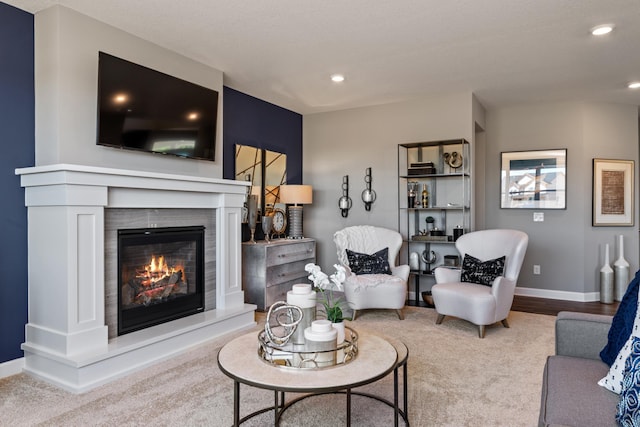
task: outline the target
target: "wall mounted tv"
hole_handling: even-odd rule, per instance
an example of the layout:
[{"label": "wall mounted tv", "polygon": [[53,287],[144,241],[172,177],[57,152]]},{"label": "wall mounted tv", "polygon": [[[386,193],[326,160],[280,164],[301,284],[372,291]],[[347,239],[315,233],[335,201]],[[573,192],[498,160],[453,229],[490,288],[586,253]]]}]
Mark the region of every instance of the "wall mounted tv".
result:
[{"label": "wall mounted tv", "polygon": [[172,155],[188,158],[215,160],[215,154],[218,100],[218,92],[113,56],[99,51],[98,96],[98,122],[97,145]]}]

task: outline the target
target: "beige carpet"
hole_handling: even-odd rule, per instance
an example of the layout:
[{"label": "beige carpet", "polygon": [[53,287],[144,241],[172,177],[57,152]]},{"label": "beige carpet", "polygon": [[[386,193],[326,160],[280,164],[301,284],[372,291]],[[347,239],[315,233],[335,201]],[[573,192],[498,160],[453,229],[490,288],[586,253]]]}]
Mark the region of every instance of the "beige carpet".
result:
[{"label": "beige carpet", "polygon": [[[486,339],[478,339],[475,327],[461,320],[446,318],[442,325],[435,326],[435,312],[431,309],[406,307],[406,319],[400,322],[392,311],[365,311],[350,327],[395,336],[404,341],[409,349],[409,420],[412,426],[536,426],[537,422],[542,372],[546,357],[554,351],[554,317],[512,311],[509,318],[511,328],[507,329],[498,324],[487,328]],[[216,355],[221,345],[235,334],[199,347],[189,352],[84,394],[74,395],[22,374],[0,380],[0,426],[228,426],[232,424],[233,382],[221,373],[217,366]],[[336,426],[345,424],[345,397],[341,395],[328,395],[309,398],[293,406],[283,417],[282,426]],[[371,399],[353,397],[352,426],[392,426],[392,409]],[[241,385],[241,410],[243,414],[273,404],[273,393]],[[369,386],[365,390],[393,399],[391,376]],[[268,412],[244,424],[251,426],[273,425],[273,412]]]}]

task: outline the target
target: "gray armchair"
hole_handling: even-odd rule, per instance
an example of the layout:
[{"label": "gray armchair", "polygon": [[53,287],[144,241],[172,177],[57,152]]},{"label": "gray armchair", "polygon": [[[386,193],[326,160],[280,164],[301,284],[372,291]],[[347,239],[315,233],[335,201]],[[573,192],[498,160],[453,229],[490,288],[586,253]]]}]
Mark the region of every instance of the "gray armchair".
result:
[{"label": "gray armchair", "polygon": [[494,259],[504,256],[506,257],[503,276],[496,277],[491,286],[461,281],[461,271],[442,267],[436,268],[434,272],[436,283],[432,288],[432,292],[435,308],[438,314],[436,323],[441,324],[445,316],[452,316],[464,319],[478,326],[479,337],[484,338],[486,326],[501,321],[505,327],[509,327],[507,319],[513,300],[516,284],[526,251],[528,243],[528,235],[522,231],[502,229],[493,229],[468,233],[460,237],[456,242],[456,248],[462,256],[468,254],[482,261]]},{"label": "gray armchair", "polygon": [[[336,244],[338,260],[347,270],[347,278],[344,283],[345,297],[349,306],[353,311],[352,319],[355,320],[358,310],[369,309],[392,309],[396,311],[400,319],[404,318],[402,311],[407,297],[407,281],[410,269],[408,265],[396,266],[396,259],[402,244],[402,236],[396,231],[380,227],[368,226],[351,226],[338,231],[334,235],[334,243]],[[391,274],[375,274],[357,275],[352,273],[349,264],[346,249],[365,254],[372,254],[388,246],[388,258]]]}]

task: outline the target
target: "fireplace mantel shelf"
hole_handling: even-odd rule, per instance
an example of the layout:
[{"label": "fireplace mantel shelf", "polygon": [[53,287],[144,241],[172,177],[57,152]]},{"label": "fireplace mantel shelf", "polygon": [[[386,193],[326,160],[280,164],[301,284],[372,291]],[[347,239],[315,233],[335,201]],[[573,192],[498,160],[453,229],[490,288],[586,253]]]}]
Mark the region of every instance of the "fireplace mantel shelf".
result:
[{"label": "fireplace mantel shelf", "polygon": [[[22,186],[39,185],[52,185],[65,183],[70,184],[96,185],[107,184],[115,185],[123,181],[122,179],[136,178],[140,179],[147,178],[155,180],[165,180],[175,182],[179,182],[183,185],[196,184],[213,184],[222,185],[229,188],[236,186],[240,187],[242,191],[246,191],[246,187],[250,186],[249,182],[228,180],[217,178],[209,178],[187,175],[177,175],[165,173],[108,168],[70,164],[56,164],[50,165],[21,168],[16,169],[16,174],[23,177]],[[89,176],[101,177],[95,182],[82,180]],[[135,183],[129,182],[126,186],[136,185]],[[46,176],[45,181],[40,180],[42,176]]]},{"label": "fireplace mantel shelf", "polygon": [[[29,294],[29,318],[26,328],[26,340],[23,345],[26,372],[73,392],[82,392],[223,334],[255,325],[254,316],[255,306],[245,304],[241,280],[241,214],[248,182],[151,172],[126,170],[67,164],[57,164],[16,169],[25,190],[25,203],[28,208]],[[215,217],[215,309],[115,338],[110,339],[105,318],[105,210],[112,209],[170,209],[177,210],[206,209]]]}]

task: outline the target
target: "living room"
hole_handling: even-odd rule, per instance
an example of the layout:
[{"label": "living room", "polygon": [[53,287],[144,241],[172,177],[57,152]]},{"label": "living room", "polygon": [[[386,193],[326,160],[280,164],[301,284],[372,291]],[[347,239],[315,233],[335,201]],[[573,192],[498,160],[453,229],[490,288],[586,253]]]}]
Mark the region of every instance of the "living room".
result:
[{"label": "living room", "polygon": [[[4,270],[10,272],[0,291],[2,332],[0,351],[0,376],[10,375],[20,370],[27,312],[27,226],[24,192],[15,173],[16,168],[63,163],[157,172],[168,170],[175,175],[194,175],[207,178],[232,178],[229,156],[238,140],[285,151],[292,161],[290,182],[313,185],[314,203],[304,207],[304,234],[318,239],[318,261],[325,269],[335,263],[335,249],[331,237],[335,231],[349,225],[371,224],[397,229],[397,144],[463,137],[473,144],[476,188],[474,195],[475,229],[503,227],[521,229],[530,235],[529,247],[516,294],[576,301],[596,301],[599,293],[598,271],[602,263],[604,243],[615,247],[615,235],[625,236],[625,256],[634,272],[638,269],[639,249],[638,235],[633,227],[593,227],[591,223],[592,199],[592,158],[639,160],[638,139],[638,94],[631,103],[613,103],[576,97],[536,102],[517,102],[501,107],[486,107],[472,87],[378,105],[302,114],[261,100],[226,86],[225,73],[58,5],[35,15],[0,4],[3,33],[0,44],[23,62],[11,75],[0,77],[11,96],[0,101],[6,112],[1,137],[9,147],[2,164],[5,228],[9,228],[2,251]],[[223,95],[223,108],[215,162],[187,161],[106,149],[95,145],[95,61],[98,50],[106,50],[215,89]],[[568,183],[566,210],[545,210],[544,223],[533,222],[531,210],[500,209],[499,197],[500,152],[566,147]],[[231,113],[226,104],[233,99],[256,106],[256,111],[267,111],[286,123],[286,131],[261,124],[261,118]],[[351,177],[354,205],[347,218],[341,217],[337,204],[343,174]],[[36,62],[48,59],[54,68],[42,69],[35,76],[36,88],[54,80],[45,99],[33,104],[34,57]],[[364,187],[364,170],[370,167],[377,198],[368,212],[358,196]],[[541,275],[533,274],[533,265],[541,265]],[[637,175],[634,211],[638,212]]]}]

